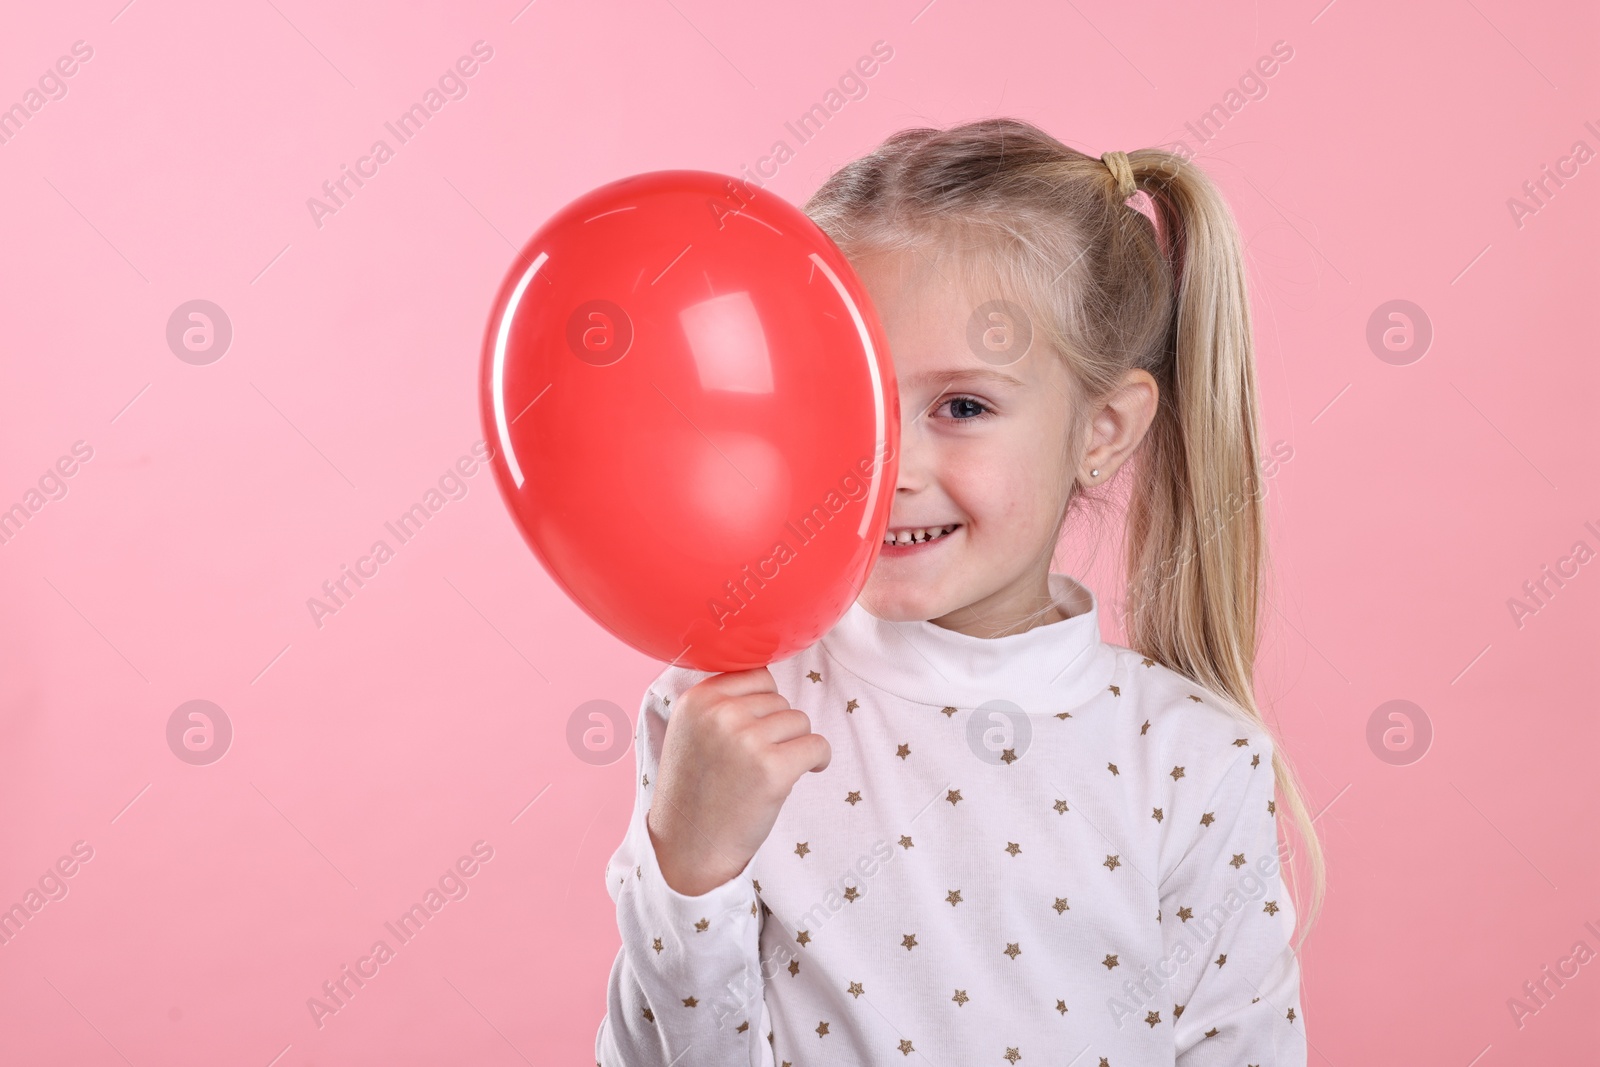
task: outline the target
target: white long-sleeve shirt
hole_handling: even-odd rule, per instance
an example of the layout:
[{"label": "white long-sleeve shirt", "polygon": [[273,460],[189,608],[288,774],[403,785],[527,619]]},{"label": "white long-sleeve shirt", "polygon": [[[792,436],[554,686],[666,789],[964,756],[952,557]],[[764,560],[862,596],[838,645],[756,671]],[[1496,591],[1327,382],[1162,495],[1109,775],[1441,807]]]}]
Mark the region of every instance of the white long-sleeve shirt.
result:
[{"label": "white long-sleeve shirt", "polygon": [[629,828],[605,870],[621,936],[595,1052],[600,1067],[758,1067],[920,1063],[944,1067],[995,1063],[1097,1067],[1304,1067],[1306,1052],[1297,960],[1289,944],[1296,915],[1280,875],[1271,739],[1191,680],[1100,636],[1097,601],[1087,587],[1064,574],[1050,574],[1051,593],[1068,618],[1000,639],[976,638],[926,622],[890,623],[856,605],[814,646],[769,666],[779,690],[832,745],[829,767],[800,776],[763,846],[739,875],[699,896],[683,896],[664,881],[645,825],[672,701],[710,673],[669,666],[644,695],[636,736],[636,802]]}]

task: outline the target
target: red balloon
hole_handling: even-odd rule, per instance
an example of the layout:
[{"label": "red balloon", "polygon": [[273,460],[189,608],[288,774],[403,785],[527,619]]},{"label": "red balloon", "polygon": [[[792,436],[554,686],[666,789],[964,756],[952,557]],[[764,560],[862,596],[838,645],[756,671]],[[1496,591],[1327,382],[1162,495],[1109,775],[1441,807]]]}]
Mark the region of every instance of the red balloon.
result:
[{"label": "red balloon", "polygon": [[715,673],[764,666],[814,644],[853,604],[877,559],[897,482],[899,395],[884,334],[864,288],[839,249],[803,212],[776,195],[715,172],[676,170],[641,174],[604,185],[565,206],[530,239],[501,284],[486,331],[481,370],[481,412],[496,480],[521,533],[556,582],[593,618],[626,643],[657,659]]}]

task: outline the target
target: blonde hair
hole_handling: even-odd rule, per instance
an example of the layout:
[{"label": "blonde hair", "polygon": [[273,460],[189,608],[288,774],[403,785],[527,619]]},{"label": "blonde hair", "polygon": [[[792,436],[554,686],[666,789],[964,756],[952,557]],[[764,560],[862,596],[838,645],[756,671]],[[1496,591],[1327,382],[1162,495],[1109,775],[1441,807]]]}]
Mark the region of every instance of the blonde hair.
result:
[{"label": "blonde hair", "polygon": [[[1126,632],[1130,647],[1207,687],[1273,739],[1275,784],[1290,808],[1309,857],[1314,890],[1297,950],[1315,921],[1325,892],[1325,860],[1301,787],[1282,747],[1256,703],[1253,678],[1267,565],[1263,479],[1258,468],[1259,417],[1246,278],[1237,225],[1220,193],[1202,171],[1182,156],[1154,148],[1126,153],[1135,184],[1149,199],[1155,221],[1127,203],[1108,164],[1063,144],[1027,122],[998,117],[945,129],[904,129],[831,175],[803,209],[850,258],[883,251],[955,252],[927,257],[935,269],[957,272],[970,293],[997,286],[1023,306],[1035,339],[1063,355],[1077,386],[1067,449],[1091,413],[1131,370],[1145,369],[1160,386],[1158,410],[1132,461],[1126,528]],[[1092,500],[1074,479],[1061,510],[1063,524],[1074,502]]]}]

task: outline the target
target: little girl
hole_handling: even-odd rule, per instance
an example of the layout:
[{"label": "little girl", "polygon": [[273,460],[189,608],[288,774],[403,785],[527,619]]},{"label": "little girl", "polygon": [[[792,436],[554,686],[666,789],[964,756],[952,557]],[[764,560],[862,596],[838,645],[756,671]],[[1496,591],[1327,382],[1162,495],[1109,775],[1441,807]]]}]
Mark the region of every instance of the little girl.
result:
[{"label": "little girl", "polygon": [[[816,645],[762,669],[716,674],[669,666],[647,691],[638,720],[635,815],[605,874],[622,938],[595,1047],[599,1067],[790,1067],[911,1062],[943,1067],[1001,1063],[1090,1067],[1287,1067],[1306,1064],[1293,905],[1280,874],[1277,794],[1287,802],[1312,859],[1316,912],[1323,882],[1320,850],[1293,774],[1255,705],[1252,683],[1265,538],[1250,325],[1238,230],[1218,192],[1192,163],[1159,149],[1087,157],[1025,123],[997,118],[945,130],[907,129],[832,176],[805,208],[854,264],[885,326],[901,396],[902,432],[889,534],[860,598]],[[1131,648],[1103,642],[1096,594],[1050,566],[1068,511],[1096,496],[1128,464],[1126,630]],[[1154,215],[1129,202],[1141,190]]]}]

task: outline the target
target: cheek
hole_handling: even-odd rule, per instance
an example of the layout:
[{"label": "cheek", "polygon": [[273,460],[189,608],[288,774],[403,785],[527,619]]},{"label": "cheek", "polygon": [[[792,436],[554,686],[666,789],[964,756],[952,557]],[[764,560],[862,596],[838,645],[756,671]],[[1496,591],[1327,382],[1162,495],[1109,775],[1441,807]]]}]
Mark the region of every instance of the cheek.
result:
[{"label": "cheek", "polygon": [[1066,473],[1061,470],[1062,462],[1058,456],[1042,454],[1035,445],[1025,449],[1009,448],[979,457],[965,458],[960,465],[959,484],[963,495],[956,500],[971,516],[990,524],[990,533],[1016,537],[1020,541],[1030,541],[1049,532],[1055,522],[1064,499]]},{"label": "cheek", "polygon": [[993,453],[969,450],[947,465],[941,481],[946,492],[962,511],[974,522],[988,527],[991,533],[1026,529],[1034,509],[1033,501],[1039,496],[1036,474],[1008,453]]}]

